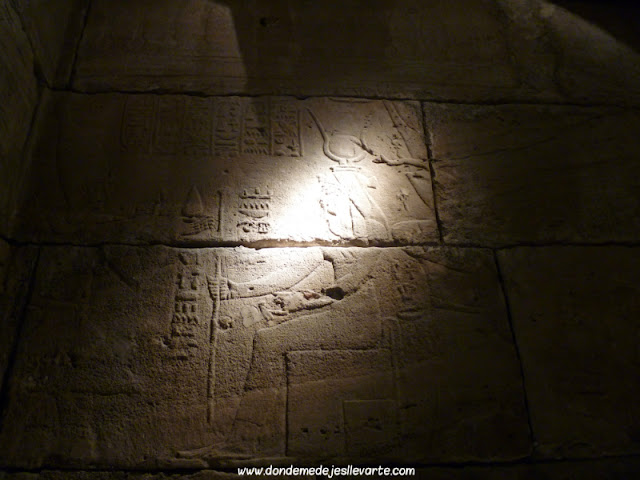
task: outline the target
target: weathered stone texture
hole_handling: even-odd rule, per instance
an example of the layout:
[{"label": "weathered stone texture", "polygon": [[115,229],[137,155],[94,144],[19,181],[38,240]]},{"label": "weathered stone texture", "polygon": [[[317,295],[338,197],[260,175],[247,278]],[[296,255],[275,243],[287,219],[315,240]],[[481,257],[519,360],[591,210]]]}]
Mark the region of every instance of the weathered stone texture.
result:
[{"label": "weathered stone texture", "polygon": [[640,144],[637,140],[640,116],[636,110],[521,105],[475,106],[425,104],[425,120],[431,136],[437,201],[445,242],[490,245],[516,244],[520,242],[616,242],[640,240],[640,199],[637,193],[640,186]]},{"label": "weathered stone texture", "polygon": [[491,251],[412,248],[203,249],[189,250],[116,246],[99,248],[43,248],[9,393],[9,404],[0,438],[0,463],[10,467],[73,466],[199,468],[206,466],[244,464],[251,458],[267,465],[278,459],[299,464],[321,458],[404,462],[494,460],[514,459],[526,455],[530,449],[521,378]]},{"label": "weathered stone texture", "polygon": [[88,0],[58,0],[54,2],[43,0],[10,0],[19,16],[22,24],[28,36],[35,55],[36,66],[49,86],[64,87],[69,81],[78,40],[83,27],[85,11],[88,6]]},{"label": "weathered stone texture", "polygon": [[[549,243],[611,244],[640,242],[640,111],[640,57],[632,45],[595,22],[542,0],[377,0],[373,2],[190,0],[93,0],[84,26],[89,0],[0,0],[0,239],[0,271],[0,469],[0,480],[231,480],[233,467],[279,465],[441,465],[417,470],[417,479],[640,479],[640,326],[639,247],[550,247]],[[36,75],[47,83],[29,142],[27,138],[38,98]]]},{"label": "weathered stone texture", "polygon": [[25,248],[13,247],[0,239],[0,391],[2,388],[12,350],[13,351],[17,333],[27,299],[29,282],[35,263],[37,253],[35,248]]},{"label": "weathered stone texture", "polygon": [[521,94],[516,100],[537,100],[556,103],[564,101],[555,82],[554,74],[559,53],[557,46],[552,43],[547,32],[548,27],[540,14],[543,3],[539,0],[495,0],[502,10],[505,34],[523,92],[529,92],[528,95]]},{"label": "weathered stone texture", "polygon": [[581,17],[543,0],[501,0],[427,1],[379,1],[365,9],[358,3],[317,4],[283,1],[255,2],[249,7],[243,2],[213,2],[205,0],[182,2],[137,0],[133,2],[94,1],[85,36],[80,52],[75,88],[88,91],[116,89],[145,91],[156,90],[195,91],[216,94],[244,94],[345,95],[464,100],[531,100],[624,103],[639,102],[638,78],[640,65],[638,54],[599,25],[593,25]]},{"label": "weathered stone texture", "polygon": [[22,159],[22,153],[37,100],[37,87],[33,63],[33,55],[27,38],[22,28],[19,17],[13,9],[8,0],[0,0],[0,73],[0,142],[0,234],[8,235],[12,218],[16,213],[19,190],[25,168]]},{"label": "weathered stone texture", "polygon": [[82,242],[114,241],[131,243],[160,242],[203,244],[220,241],[249,244],[308,242],[371,244],[404,244],[434,242],[438,237],[420,107],[417,102],[316,98],[302,101],[284,97],[244,98],[239,97],[209,98],[166,95],[93,95],[57,94],[48,108],[34,156],[33,178],[17,235],[27,239]]},{"label": "weathered stone texture", "polygon": [[[550,2],[540,2],[540,14],[544,21],[549,39],[558,53],[556,64],[555,78],[562,95],[569,100],[585,103],[615,103],[619,104],[632,103],[636,105],[640,104],[640,53],[621,38],[616,38],[616,28],[613,33],[607,32],[606,27],[569,11]],[[640,12],[633,2],[618,2],[623,5],[628,4],[628,14],[637,16]]]},{"label": "weathered stone texture", "polygon": [[227,93],[385,96],[425,98],[500,98],[518,93],[522,88],[507,45],[501,11],[494,2],[485,0],[435,1],[379,1],[365,9],[358,3],[324,3],[277,1],[247,3],[192,0],[187,2],[157,1],[99,1],[93,2],[84,40],[80,50],[75,87],[84,90],[143,90],[167,89],[223,94]]},{"label": "weathered stone texture", "polygon": [[526,389],[538,454],[553,457],[592,456],[635,453],[640,452],[640,408],[638,403],[640,370],[640,329],[637,321],[640,293],[637,274],[640,264],[640,250],[636,248],[614,247],[559,247],[555,248],[522,248],[500,251],[499,258],[504,274],[516,337],[523,364]]},{"label": "weathered stone texture", "polygon": [[[640,104],[640,55],[637,51],[637,43],[624,36],[625,29],[638,29],[633,20],[625,22],[624,14],[633,19],[640,11],[632,2],[592,2],[561,0],[556,2],[543,0],[497,0],[504,14],[509,48],[522,85],[521,92],[528,92],[531,99],[537,98],[549,102],[565,102],[589,104]],[[583,13],[599,9],[588,16]],[[618,21],[611,29],[612,19]],[[526,95],[520,95],[520,99],[527,100]]]}]

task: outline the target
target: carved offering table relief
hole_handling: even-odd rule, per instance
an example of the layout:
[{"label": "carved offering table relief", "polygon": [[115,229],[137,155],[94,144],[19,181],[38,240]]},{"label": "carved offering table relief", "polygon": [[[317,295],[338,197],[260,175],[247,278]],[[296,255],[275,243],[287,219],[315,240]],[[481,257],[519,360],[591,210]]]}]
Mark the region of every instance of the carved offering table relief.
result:
[{"label": "carved offering table relief", "polygon": [[517,362],[491,251],[412,248],[186,249],[114,246],[99,248],[45,248],[42,253],[15,366],[16,373],[8,391],[8,408],[0,443],[6,459],[21,467],[36,468],[72,462],[125,468],[158,465],[179,468],[270,458],[347,458],[355,461],[370,458],[409,462],[448,461],[466,451],[465,459],[510,458],[526,452],[528,435]]},{"label": "carved offering table relief", "polygon": [[89,243],[106,241],[134,243],[156,242],[199,245],[234,244],[256,245],[313,243],[371,245],[430,243],[438,239],[421,109],[417,102],[320,98],[301,100],[283,97],[241,97],[203,98],[177,95],[53,94],[43,116],[51,128],[44,129],[33,154],[34,174],[25,208],[28,213],[17,230],[23,238]]}]

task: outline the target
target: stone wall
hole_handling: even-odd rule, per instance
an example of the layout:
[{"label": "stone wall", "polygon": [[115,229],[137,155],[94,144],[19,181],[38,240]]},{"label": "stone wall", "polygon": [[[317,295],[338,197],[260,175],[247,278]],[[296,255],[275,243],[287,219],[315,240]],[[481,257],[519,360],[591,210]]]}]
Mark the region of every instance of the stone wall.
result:
[{"label": "stone wall", "polygon": [[0,240],[0,480],[236,478],[238,467],[340,465],[416,467],[418,478],[632,478],[640,473],[639,345],[640,191],[639,95],[640,55],[613,31],[548,2],[496,0],[374,2],[364,10],[355,3],[200,1],[93,0],[89,3],[5,2],[7,37],[20,47],[10,65],[26,64],[18,73],[43,89],[35,124],[22,156],[37,93],[14,108],[25,115],[10,128],[22,129],[6,171],[25,182],[8,181],[22,197],[19,214]]},{"label": "stone wall", "polygon": [[0,165],[0,236],[9,237],[13,222],[22,201],[24,183],[29,171],[27,137],[31,131],[42,85],[60,89],[68,85],[75,60],[75,53],[89,0],[59,0],[55,2],[38,1],[2,0],[0,4],[0,37],[2,41],[2,53],[0,57],[0,68],[3,74],[0,80]]},{"label": "stone wall", "polygon": [[18,185],[24,176],[25,166],[23,160],[23,151],[38,98],[37,80],[34,74],[34,64],[33,53],[18,16],[8,0],[2,0],[0,4],[0,36],[2,47],[0,55],[0,69],[3,73],[0,82],[0,234],[8,236],[11,220],[18,209],[19,197]]}]

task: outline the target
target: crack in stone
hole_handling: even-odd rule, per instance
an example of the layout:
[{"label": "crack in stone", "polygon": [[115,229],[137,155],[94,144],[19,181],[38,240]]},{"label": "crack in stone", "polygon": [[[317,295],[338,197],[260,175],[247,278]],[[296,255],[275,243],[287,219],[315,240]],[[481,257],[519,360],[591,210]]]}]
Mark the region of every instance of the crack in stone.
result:
[{"label": "crack in stone", "polygon": [[522,358],[513,323],[512,311],[506,286],[497,251],[494,249],[493,254],[498,280],[502,293],[510,331],[512,343],[514,347],[518,362],[523,399],[528,424],[530,440],[530,451],[533,455],[536,445],[536,437],[531,416],[526,386],[525,376]]}]

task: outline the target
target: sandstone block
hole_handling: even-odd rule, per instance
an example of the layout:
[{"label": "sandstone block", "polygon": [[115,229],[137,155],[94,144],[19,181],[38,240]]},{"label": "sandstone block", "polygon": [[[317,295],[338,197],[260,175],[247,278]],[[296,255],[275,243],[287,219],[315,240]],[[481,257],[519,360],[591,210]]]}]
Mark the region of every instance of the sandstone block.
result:
[{"label": "sandstone block", "polygon": [[368,460],[402,462],[500,460],[524,457],[530,449],[521,378],[491,251],[430,248],[178,249],[163,247],[112,246],[99,248],[44,247],[9,390],[5,423],[0,434],[0,464],[14,468],[68,467],[151,468],[197,468],[254,464],[307,464],[321,459],[354,463]]},{"label": "sandstone block", "polygon": [[640,118],[637,111],[613,108],[583,108],[552,106],[478,106],[425,104],[425,117],[431,140],[434,162],[437,203],[445,241],[449,243],[492,245],[540,242],[607,242],[638,241],[640,228],[638,188],[640,144],[635,140]]},{"label": "sandstone block", "polygon": [[427,155],[419,103],[411,102],[318,98],[299,100],[286,97],[243,98],[239,97],[209,98],[166,95],[93,95],[57,94],[48,106],[41,130],[43,134],[34,151],[33,177],[17,235],[30,239],[81,242],[169,243],[206,245],[223,242],[261,245],[301,243],[404,244],[432,242],[438,238]]},{"label": "sandstone block", "polygon": [[170,0],[101,1],[93,2],[84,40],[80,49],[75,87],[84,91],[124,90],[129,91],[190,91],[220,94],[342,95],[423,98],[487,99],[531,94],[531,89],[521,83],[507,43],[502,11],[494,2],[485,0],[433,1],[378,1],[366,8],[358,3],[324,3],[280,1],[238,2],[217,2],[198,0],[176,3]]},{"label": "sandstone block", "polygon": [[[574,102],[595,103],[640,104],[640,54],[637,50],[637,46],[625,40],[623,24],[610,29],[606,19],[607,9],[604,10],[600,21],[582,17],[578,13],[546,1],[540,3],[538,8],[551,41],[559,53],[556,63],[556,72],[555,76],[558,86],[564,97]],[[619,2],[619,4],[607,5],[620,22],[625,14],[632,18],[636,17],[640,11],[632,2]],[[630,26],[637,31],[634,24],[630,21]]]},{"label": "sandstone block", "polygon": [[502,11],[505,34],[521,86],[522,92],[529,92],[528,95],[520,94],[519,99],[524,100],[528,97],[532,100],[551,103],[558,103],[566,100],[561,94],[554,80],[554,73],[559,55],[570,55],[572,52],[559,52],[556,44],[552,42],[547,33],[547,26],[541,15],[541,0],[496,0]]},{"label": "sandstone block", "polygon": [[637,52],[638,43],[637,30],[633,20],[640,12],[633,2],[620,2],[605,4],[567,0],[556,2],[544,0],[497,0],[504,14],[505,32],[523,92],[529,92],[531,98],[553,103],[564,102],[590,104],[638,105],[640,98],[640,56]]},{"label": "sandstone block", "polygon": [[640,251],[636,248],[614,247],[558,247],[554,248],[522,248],[500,251],[499,258],[504,274],[517,342],[522,360],[533,431],[539,455],[551,457],[578,457],[636,453],[640,450],[640,409],[637,401],[640,370],[640,331],[637,320],[639,291],[637,273],[640,263]]}]

